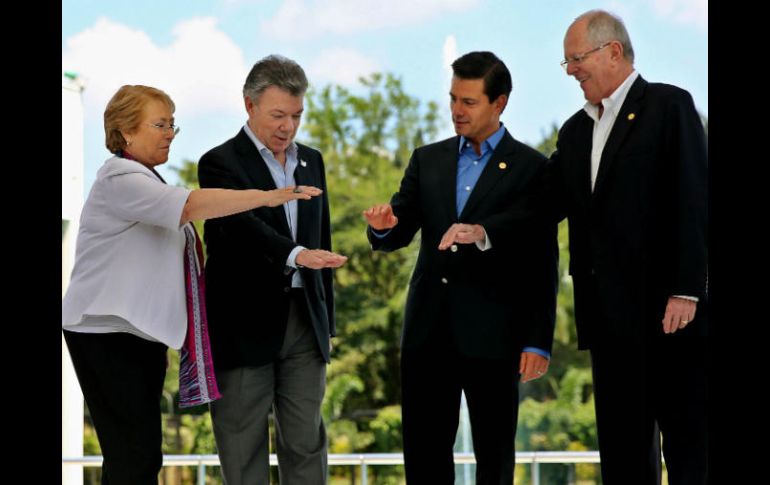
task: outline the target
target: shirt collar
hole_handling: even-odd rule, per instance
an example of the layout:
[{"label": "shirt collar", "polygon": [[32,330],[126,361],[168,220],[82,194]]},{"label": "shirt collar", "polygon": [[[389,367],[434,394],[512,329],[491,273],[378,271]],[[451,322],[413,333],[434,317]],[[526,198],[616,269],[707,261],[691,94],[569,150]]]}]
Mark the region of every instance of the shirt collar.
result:
[{"label": "shirt collar", "polygon": [[[500,122],[500,127],[481,144],[481,152],[483,156],[488,150],[494,150],[502,139],[504,135],[505,131],[504,123]],[[465,137],[461,135],[458,152],[461,152],[469,145]]]},{"label": "shirt collar", "polygon": [[[635,70],[633,70],[620,86],[607,98],[602,99],[601,103],[604,109],[604,112],[611,112],[613,115],[617,115],[634,81],[639,77],[639,73]],[[599,109],[598,105],[594,105],[587,101],[584,106],[584,110],[593,120],[598,122],[599,118]]]},{"label": "shirt collar", "polygon": [[[275,156],[270,149],[265,146],[257,137],[249,127],[248,123],[244,123],[244,130],[247,136],[248,136],[258,149],[260,153],[265,154],[264,150],[265,151],[275,158]],[[298,150],[297,144],[293,140],[287,149],[287,154],[296,158]]]}]

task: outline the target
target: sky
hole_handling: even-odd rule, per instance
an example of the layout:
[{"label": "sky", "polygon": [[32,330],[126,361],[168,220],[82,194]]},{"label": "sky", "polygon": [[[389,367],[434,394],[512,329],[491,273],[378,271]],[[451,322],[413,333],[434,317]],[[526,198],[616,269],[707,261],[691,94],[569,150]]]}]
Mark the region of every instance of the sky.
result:
[{"label": "sky", "polygon": [[[306,71],[312,88],[334,83],[355,89],[359,77],[375,72],[390,72],[401,78],[406,93],[425,103],[435,100],[442,108],[442,126],[437,140],[454,135],[448,109],[451,62],[466,52],[490,49],[507,64],[513,78],[513,91],[501,120],[516,139],[534,146],[586,103],[577,82],[562,70],[564,32],[575,18],[589,9],[602,8],[620,16],[628,29],[636,56],[635,67],[646,80],[677,85],[692,94],[697,110],[708,117],[708,0],[179,0],[133,0],[127,3],[98,0],[62,0],[62,72],[76,72],[84,83],[84,192],[89,191],[98,169],[110,155],[104,146],[103,111],[111,96],[124,84],[146,84],[165,90],[176,103],[175,119],[181,130],[172,145],[169,161],[158,170],[171,184],[178,181],[170,166],[180,167],[183,160],[197,161],[205,152],[234,136],[247,120],[241,91],[246,75],[256,61],[270,54],[281,54],[298,62]],[[296,140],[304,140],[301,130]]]}]

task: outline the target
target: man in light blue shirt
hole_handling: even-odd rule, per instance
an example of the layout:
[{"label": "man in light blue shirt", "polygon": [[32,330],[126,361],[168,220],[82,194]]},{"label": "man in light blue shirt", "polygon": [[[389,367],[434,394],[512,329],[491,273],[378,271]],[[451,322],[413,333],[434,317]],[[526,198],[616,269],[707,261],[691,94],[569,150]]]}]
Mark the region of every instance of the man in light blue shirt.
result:
[{"label": "man in light blue shirt", "polygon": [[[325,483],[327,478],[327,438],[320,410],[325,390],[326,365],[330,359],[330,338],[336,334],[332,269],[343,265],[347,258],[332,252],[328,194],[312,200],[243,213],[236,216],[207,221],[204,232],[207,244],[207,307],[213,358],[223,398],[211,405],[211,417],[226,484],[269,484],[269,449],[268,416],[272,409],[275,418],[279,471],[282,483]],[[244,101],[249,119],[236,136],[205,154],[199,162],[200,187],[267,189],[307,185],[327,190],[322,156],[318,151],[294,141],[300,123],[307,82],[303,69],[293,61],[279,56],[270,56],[255,63],[244,84]]]}]

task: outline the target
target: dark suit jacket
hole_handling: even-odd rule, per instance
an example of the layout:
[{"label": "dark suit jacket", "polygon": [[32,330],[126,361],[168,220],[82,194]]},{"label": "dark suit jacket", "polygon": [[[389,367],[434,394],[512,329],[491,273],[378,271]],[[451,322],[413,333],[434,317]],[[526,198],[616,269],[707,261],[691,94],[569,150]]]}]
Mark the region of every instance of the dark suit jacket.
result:
[{"label": "dark suit jacket", "polygon": [[[456,214],[456,182],[459,136],[419,148],[413,153],[398,192],[392,197],[391,204],[399,222],[384,239],[378,239],[368,230],[369,239],[374,250],[391,251],[408,245],[417,231],[421,230],[420,252],[409,287],[402,338],[402,348],[418,349],[433,332],[452,332],[460,351],[470,357],[501,358],[517,357],[522,347],[532,346],[551,351],[555,315],[556,273],[558,255],[555,223],[542,224],[543,219],[528,217],[529,190],[544,168],[547,159],[536,151],[515,140],[506,131],[474,188],[461,215]],[[483,225],[493,246],[483,253],[473,244],[457,244],[457,251],[437,249],[443,235],[452,224],[457,222]]]},{"label": "dark suit jacket", "polygon": [[[288,316],[292,269],[286,266],[287,257],[294,247],[301,245],[309,249],[331,250],[330,218],[323,160],[319,152],[298,143],[298,160],[306,162],[306,166],[299,164],[294,174],[297,185],[312,185],[324,190],[323,196],[298,201],[297,242],[293,241],[283,207],[263,207],[226,217],[207,220],[205,224],[205,239],[208,257],[206,265],[206,300],[210,335],[215,366],[220,369],[262,365],[271,361],[278,353],[282,344]],[[270,190],[277,188],[257,148],[242,129],[235,137],[203,155],[198,169],[201,188],[253,189]],[[329,362],[329,337],[335,335],[334,302],[331,269],[317,270],[301,268],[310,317],[324,359]]]},{"label": "dark suit jacket", "polygon": [[[596,338],[618,336],[637,338],[663,335],[661,323],[668,297],[678,295],[699,297],[695,320],[671,337],[678,338],[707,333],[707,148],[704,130],[689,93],[674,86],[647,82],[639,76],[631,87],[604,148],[593,194],[590,185],[590,157],[594,121],[581,109],[561,127],[555,152],[549,165],[545,201],[562,218],[567,215],[569,224],[570,270],[573,279],[579,348],[589,348]],[[594,298],[590,287],[593,283],[600,298]]]}]

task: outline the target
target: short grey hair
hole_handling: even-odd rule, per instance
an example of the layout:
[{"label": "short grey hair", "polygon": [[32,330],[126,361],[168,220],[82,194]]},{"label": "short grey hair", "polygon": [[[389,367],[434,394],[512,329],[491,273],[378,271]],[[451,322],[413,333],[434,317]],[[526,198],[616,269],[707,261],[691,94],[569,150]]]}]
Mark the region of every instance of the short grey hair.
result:
[{"label": "short grey hair", "polygon": [[612,41],[619,41],[623,47],[623,57],[633,65],[634,59],[634,53],[630,38],[623,21],[617,16],[603,10],[591,10],[579,16],[576,20],[587,19],[587,38],[590,43],[596,46]]},{"label": "short grey hair", "polygon": [[279,55],[270,55],[255,63],[248,75],[243,88],[243,95],[250,97],[255,104],[260,96],[269,86],[275,86],[289,93],[293,96],[304,96],[308,86],[308,81],[304,71],[295,61]]}]

